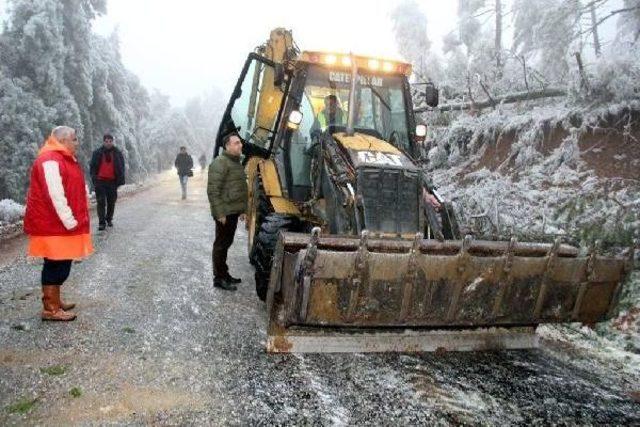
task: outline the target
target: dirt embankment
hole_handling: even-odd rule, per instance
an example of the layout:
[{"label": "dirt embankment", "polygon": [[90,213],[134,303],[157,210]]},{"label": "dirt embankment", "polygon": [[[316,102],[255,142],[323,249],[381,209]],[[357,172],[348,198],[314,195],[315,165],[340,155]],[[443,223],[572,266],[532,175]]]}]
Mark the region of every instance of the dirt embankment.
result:
[{"label": "dirt embankment", "polygon": [[542,158],[550,156],[565,142],[575,136],[580,158],[585,168],[591,170],[598,177],[611,179],[640,181],[640,111],[624,108],[615,114],[608,112],[596,118],[590,123],[584,123],[584,119],[578,115],[570,116],[565,120],[558,122],[553,118],[532,123],[520,129],[496,129],[491,133],[484,133],[478,136],[480,144],[476,159],[471,165],[470,171],[476,171],[485,168],[489,170],[513,175],[520,172],[516,160],[519,151],[517,146],[523,136],[529,137],[534,134],[535,143],[530,146],[539,153]]}]

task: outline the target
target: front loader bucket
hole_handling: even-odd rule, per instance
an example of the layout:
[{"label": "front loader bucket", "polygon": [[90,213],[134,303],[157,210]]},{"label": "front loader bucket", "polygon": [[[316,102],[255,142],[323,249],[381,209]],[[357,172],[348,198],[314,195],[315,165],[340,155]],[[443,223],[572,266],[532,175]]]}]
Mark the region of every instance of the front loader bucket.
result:
[{"label": "front loader bucket", "polygon": [[[310,235],[281,233],[275,252],[267,300],[269,319],[267,350],[271,352],[297,352],[296,341],[291,339],[291,331],[329,331],[340,334],[369,333],[400,336],[404,339],[393,345],[368,350],[419,351],[431,348],[415,339],[405,339],[426,330],[464,330],[473,336],[475,328],[485,328],[490,337],[478,340],[467,349],[482,348],[489,342],[501,342],[504,348],[517,348],[523,327],[531,327],[543,323],[576,322],[591,324],[610,318],[617,304],[623,280],[631,268],[633,250],[628,258],[608,258],[597,255],[594,251],[587,256],[578,256],[578,249],[558,242],[553,244],[485,241],[473,240],[468,236],[462,241],[423,240],[419,233],[414,240],[370,238],[365,230],[361,237],[320,236],[318,228]],[[334,351],[349,351],[343,347]]]}]

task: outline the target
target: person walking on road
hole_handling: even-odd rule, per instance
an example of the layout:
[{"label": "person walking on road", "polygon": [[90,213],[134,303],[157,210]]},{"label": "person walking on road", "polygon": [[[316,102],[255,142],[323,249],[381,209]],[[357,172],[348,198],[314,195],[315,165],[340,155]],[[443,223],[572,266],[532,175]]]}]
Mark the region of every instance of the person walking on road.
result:
[{"label": "person walking on road", "polygon": [[125,180],[125,163],[123,154],[114,144],[114,140],[113,136],[109,134],[105,134],[103,138],[103,145],[94,151],[90,163],[90,173],[95,193],[97,205],[97,210],[99,222],[98,230],[104,230],[107,226],[112,227],[118,187],[124,184]]},{"label": "person walking on road", "polygon": [[244,221],[247,207],[248,188],[246,174],[241,163],[242,141],[236,133],[232,133],[223,137],[224,151],[209,165],[207,191],[211,212],[215,222],[215,237],[212,254],[214,286],[222,289],[236,291],[236,285],[242,281],[230,275],[227,260],[228,251],[233,242],[238,220]]},{"label": "person walking on road", "polygon": [[193,176],[193,159],[191,155],[187,153],[187,150],[185,146],[181,146],[180,151],[177,156],[174,164],[177,170],[180,181],[182,192],[182,200],[185,200],[187,197],[187,186],[188,178]]},{"label": "person walking on road", "polygon": [[203,173],[206,166],[206,156],[204,153],[199,157],[199,161],[200,167]]},{"label": "person walking on road", "polygon": [[60,294],[62,286],[70,274],[72,260],[84,258],[93,252],[90,230],[90,222],[84,173],[75,156],[76,150],[79,143],[74,129],[65,126],[55,127],[41,149],[32,167],[24,220],[24,231],[29,237],[27,253],[32,257],[45,258],[41,276],[43,310],[41,314],[42,320],[67,321],[76,319],[76,314],[68,311],[74,308],[75,304],[62,302]]}]

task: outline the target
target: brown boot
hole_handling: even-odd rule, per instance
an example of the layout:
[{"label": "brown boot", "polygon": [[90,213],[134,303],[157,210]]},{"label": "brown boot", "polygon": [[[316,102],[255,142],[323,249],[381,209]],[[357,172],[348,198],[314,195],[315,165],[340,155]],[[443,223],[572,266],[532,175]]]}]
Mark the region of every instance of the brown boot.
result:
[{"label": "brown boot", "polygon": [[68,311],[74,308],[75,308],[76,304],[72,302],[68,303],[63,302],[61,298],[63,298],[60,296],[59,300],[60,304],[60,308],[65,311]]},{"label": "brown boot", "polygon": [[43,285],[42,288],[43,295],[42,299],[43,303],[43,310],[41,316],[42,320],[61,321],[70,321],[76,319],[76,314],[67,312],[62,309],[60,305],[60,285]]},{"label": "brown boot", "polygon": [[65,303],[61,301],[60,304],[61,309],[65,311],[68,311],[74,308],[75,308],[76,304],[74,303]]}]

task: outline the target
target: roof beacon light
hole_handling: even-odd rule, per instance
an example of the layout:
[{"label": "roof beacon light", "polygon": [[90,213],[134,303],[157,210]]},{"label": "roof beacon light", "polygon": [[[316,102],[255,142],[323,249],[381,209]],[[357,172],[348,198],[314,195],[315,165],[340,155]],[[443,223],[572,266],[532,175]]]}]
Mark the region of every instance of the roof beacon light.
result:
[{"label": "roof beacon light", "polygon": [[337,56],[332,54],[331,54],[324,56],[324,62],[329,65],[333,65],[337,63]]},{"label": "roof beacon light", "polygon": [[410,77],[411,73],[411,64],[404,63],[388,59],[364,56],[359,56],[333,52],[327,52],[307,51],[300,54],[300,60],[314,63],[318,63],[331,68],[341,69],[346,71],[351,69],[353,64],[360,70],[368,70],[372,72],[382,72],[386,74],[393,74],[400,73]]}]

